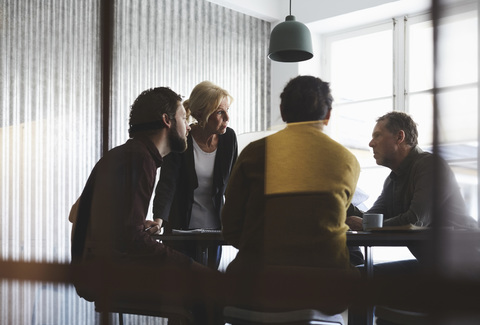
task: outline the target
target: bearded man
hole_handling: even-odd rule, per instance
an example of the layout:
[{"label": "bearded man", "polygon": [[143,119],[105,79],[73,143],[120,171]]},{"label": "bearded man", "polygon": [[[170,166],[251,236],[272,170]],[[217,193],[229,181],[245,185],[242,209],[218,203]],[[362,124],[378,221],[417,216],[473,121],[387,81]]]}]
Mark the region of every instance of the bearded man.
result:
[{"label": "bearded man", "polygon": [[[143,297],[153,294],[159,294],[166,289],[161,285],[162,277],[153,275],[163,268],[179,270],[176,274],[184,274],[182,279],[191,277],[192,272],[214,272],[195,262],[189,257],[165,246],[152,237],[160,228],[159,224],[146,218],[149,205],[154,188],[157,170],[162,164],[163,157],[172,152],[184,152],[187,147],[186,139],[190,129],[180,95],[165,87],[161,87],[143,91],[131,106],[129,125],[129,140],[124,144],[114,148],[104,155],[95,166],[78,201],[78,211],[75,215],[72,243],[72,264],[81,267],[87,265],[86,269],[90,274],[80,274],[75,277],[74,282],[78,294],[86,300],[97,302],[106,297],[123,298],[119,294],[125,287],[137,289],[144,288]],[[133,270],[133,276],[120,276],[126,270]],[[137,296],[127,294],[124,298],[139,300]],[[194,308],[197,316],[200,308]],[[167,279],[174,282],[181,279]],[[164,302],[166,298],[162,296],[160,300]],[[151,268],[151,273],[144,267]],[[160,305],[158,300],[155,305]]]}]

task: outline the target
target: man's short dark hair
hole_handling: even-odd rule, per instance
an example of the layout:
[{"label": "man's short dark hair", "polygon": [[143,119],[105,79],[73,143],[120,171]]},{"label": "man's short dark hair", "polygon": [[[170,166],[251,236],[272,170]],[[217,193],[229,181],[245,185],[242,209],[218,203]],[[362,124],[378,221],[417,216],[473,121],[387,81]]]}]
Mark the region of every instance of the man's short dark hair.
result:
[{"label": "man's short dark hair", "polygon": [[418,143],[418,134],[417,125],[409,115],[403,112],[393,111],[382,116],[377,119],[377,123],[382,121],[386,121],[385,126],[387,130],[393,134],[397,134],[401,130],[403,130],[405,134],[405,143],[411,146],[416,146]]},{"label": "man's short dark hair", "polygon": [[152,134],[165,127],[162,117],[166,113],[170,119],[174,121],[176,112],[178,106],[178,102],[182,100],[183,97],[166,87],[158,87],[143,91],[136,99],[131,107],[129,123],[129,136],[134,137],[140,133],[145,134]]},{"label": "man's short dark hair", "polygon": [[319,78],[311,76],[298,76],[298,77],[291,79],[284,89],[281,95],[281,107],[284,120],[288,123],[321,120],[325,118],[329,110],[331,111],[333,99],[330,92],[329,83],[323,81]]}]

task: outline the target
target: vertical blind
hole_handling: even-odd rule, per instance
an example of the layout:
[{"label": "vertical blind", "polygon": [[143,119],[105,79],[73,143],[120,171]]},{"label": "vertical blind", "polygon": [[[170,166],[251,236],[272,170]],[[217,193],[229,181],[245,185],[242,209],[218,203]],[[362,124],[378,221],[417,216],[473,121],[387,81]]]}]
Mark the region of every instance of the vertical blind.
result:
[{"label": "vertical blind", "polygon": [[[97,1],[56,0],[40,1],[16,1],[2,0],[0,8],[0,96],[1,100],[0,117],[1,184],[0,227],[1,258],[22,261],[68,262],[70,225],[67,219],[69,208],[79,194],[79,190],[93,164],[99,157],[100,130],[99,53],[99,5]],[[66,297],[65,292],[75,293],[69,287],[13,281],[1,281],[0,324],[59,323],[66,321],[67,309],[62,307],[73,303],[74,296]],[[77,303],[74,309],[86,309],[87,305],[76,298]]]},{"label": "vertical blind", "polygon": [[[270,23],[238,13],[203,0],[114,0],[113,36],[108,139],[102,138],[101,13],[99,0],[0,0],[0,180],[0,228],[1,260],[69,263],[71,224],[67,220],[70,207],[78,197],[92,168],[101,155],[101,142],[105,139],[111,148],[124,142],[127,138],[129,107],[140,92],[150,87],[167,86],[187,98],[193,87],[202,80],[211,80],[229,91],[235,100],[231,108],[231,127],[238,133],[265,130],[269,125],[270,67],[266,58]],[[97,318],[92,305],[79,298],[70,286],[4,280],[0,284],[0,324],[19,324],[92,324]],[[152,322],[148,318],[136,317],[143,323]]]},{"label": "vertical blind", "polygon": [[228,90],[234,98],[230,113],[230,126],[238,133],[266,130],[269,119],[269,65],[266,58],[270,28],[270,23],[230,10],[203,0],[186,1],[127,0],[116,2],[114,25],[111,127],[113,131],[111,142],[113,146],[123,143],[127,137],[129,107],[141,91],[151,87],[166,86],[187,98],[195,85],[204,80],[209,80]]}]

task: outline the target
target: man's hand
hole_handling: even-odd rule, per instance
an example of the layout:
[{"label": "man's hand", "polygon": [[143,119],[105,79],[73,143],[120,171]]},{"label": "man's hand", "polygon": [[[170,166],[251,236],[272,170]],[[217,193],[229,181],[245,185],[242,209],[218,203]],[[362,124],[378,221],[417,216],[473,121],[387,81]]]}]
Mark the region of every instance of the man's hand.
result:
[{"label": "man's hand", "polygon": [[149,220],[145,220],[144,223],[144,227],[145,227],[144,231],[148,232],[151,235],[155,234],[159,234],[160,232],[162,221],[162,219],[156,219],[155,221]]},{"label": "man's hand", "polygon": [[357,216],[348,216],[346,219],[346,223],[349,227],[351,230],[358,231],[362,231],[363,229],[362,220],[363,219]]}]

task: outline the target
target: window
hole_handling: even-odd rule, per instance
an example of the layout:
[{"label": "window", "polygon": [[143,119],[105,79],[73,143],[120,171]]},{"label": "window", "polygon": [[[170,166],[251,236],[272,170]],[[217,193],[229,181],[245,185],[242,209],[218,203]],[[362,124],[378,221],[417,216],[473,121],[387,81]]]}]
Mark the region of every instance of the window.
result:
[{"label": "window", "polygon": [[333,137],[348,147],[360,149],[368,149],[368,141],[363,141],[370,136],[372,123],[371,119],[365,117],[370,116],[376,116],[393,109],[392,45],[393,39],[392,24],[387,24],[373,28],[369,28],[362,33],[354,32],[332,38],[330,45],[330,80],[335,107],[332,113],[336,123],[333,123],[331,131]]},{"label": "window", "polygon": [[[326,53],[324,71],[331,84],[334,106],[331,126],[326,130],[332,137],[352,150],[363,167],[358,186],[370,196],[364,203],[367,208],[371,206],[379,194],[384,180],[391,170],[376,165],[368,146],[376,118],[391,110],[407,111],[419,125],[419,146],[428,151],[432,149],[433,131],[433,106],[434,64],[433,25],[428,14],[412,17],[396,17],[389,22],[324,36],[324,45]],[[455,173],[471,215],[478,219],[477,205],[478,89],[478,36],[476,3],[450,8],[439,22],[437,85],[438,116],[440,153],[450,164]]]},{"label": "window", "polygon": [[[466,144],[471,143],[476,145],[477,137],[477,78],[478,74],[477,53],[477,19],[476,12],[469,12],[452,15],[440,22],[438,47],[439,59],[437,82],[439,110],[440,141],[444,144]],[[408,52],[408,81],[407,85],[408,93],[406,100],[408,110],[419,124],[420,139],[425,146],[431,144],[433,139],[432,113],[433,63],[433,27],[430,21],[422,21],[420,16],[410,20],[407,25]]]},{"label": "window", "polygon": [[357,157],[362,167],[362,171],[357,190],[362,190],[368,194],[368,199],[361,205],[364,209],[369,208],[380,193],[384,179],[390,171],[385,168],[377,166],[368,147],[376,117],[394,109],[394,76],[393,64],[394,22],[389,22],[380,25],[349,32],[332,35],[326,39],[328,80],[330,80],[334,104],[332,112],[332,120],[327,131],[334,139],[351,149]]}]

